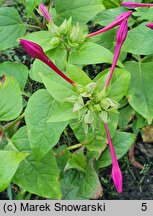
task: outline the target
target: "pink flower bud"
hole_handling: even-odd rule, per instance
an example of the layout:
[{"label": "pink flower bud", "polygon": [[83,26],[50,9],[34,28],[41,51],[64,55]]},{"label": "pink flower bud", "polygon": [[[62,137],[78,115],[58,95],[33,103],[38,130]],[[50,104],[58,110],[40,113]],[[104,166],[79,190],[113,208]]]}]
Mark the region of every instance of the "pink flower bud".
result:
[{"label": "pink flower bud", "polygon": [[153,29],[153,23],[148,23],[150,24],[146,24],[146,25],[148,28]]},{"label": "pink flower bud", "polygon": [[49,23],[52,22],[52,18],[47,9],[41,2],[39,5],[39,9],[42,15],[43,17],[44,15],[44,17]]},{"label": "pink flower bud", "polygon": [[118,29],[116,36],[116,40],[117,44],[121,44],[119,43],[123,44],[127,36],[128,30],[128,26],[127,19],[126,19],[122,21]]},{"label": "pink flower bud", "polygon": [[122,46],[127,36],[128,30],[128,26],[127,19],[126,19],[124,20],[123,20],[118,29],[116,36],[116,44],[115,49],[114,56],[110,72],[109,73],[107,80],[106,80],[104,88],[107,88],[109,84],[111,79],[114,72],[115,66],[116,68],[117,61],[118,61]]},{"label": "pink flower bud", "polygon": [[45,63],[46,64],[59,75],[68,82],[72,85],[75,85],[75,83],[59,70],[56,66],[47,56],[44,52],[42,48],[42,47],[35,43],[27,40],[21,39],[20,38],[20,42],[22,46],[28,54],[34,58],[38,59]]},{"label": "pink flower bud", "polygon": [[122,191],[122,173],[120,168],[118,162],[116,164],[112,166],[112,178],[115,186],[118,193],[121,193]]},{"label": "pink flower bud", "polygon": [[101,29],[93,33],[88,34],[87,37],[87,38],[90,37],[100,34],[112,29],[113,28],[121,24],[121,23],[124,19],[128,19],[132,14],[132,11],[127,11],[129,12],[125,12],[116,17],[116,18],[112,23]]},{"label": "pink flower bud", "polygon": [[35,43],[24,39],[20,39],[20,43],[24,49],[31,57],[36,58],[41,60],[43,55],[44,55],[44,51],[43,51],[42,47]]},{"label": "pink flower bud", "polygon": [[119,166],[116,155],[112,142],[110,134],[108,127],[109,126],[105,123],[104,125],[107,137],[110,150],[111,157],[112,161],[112,178],[117,191],[119,192],[117,193],[121,193],[122,191],[122,173]]},{"label": "pink flower bud", "polygon": [[146,3],[142,3],[130,2],[122,2],[121,5],[125,7],[129,8],[133,9],[131,8],[142,7],[149,7],[153,6],[153,4]]}]

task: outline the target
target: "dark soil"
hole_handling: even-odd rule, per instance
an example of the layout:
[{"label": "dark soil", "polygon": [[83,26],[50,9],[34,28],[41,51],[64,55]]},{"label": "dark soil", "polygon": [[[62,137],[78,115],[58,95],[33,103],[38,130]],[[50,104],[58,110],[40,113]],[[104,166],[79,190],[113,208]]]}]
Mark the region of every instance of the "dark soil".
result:
[{"label": "dark soil", "polygon": [[[138,142],[136,145],[135,152],[135,156],[137,161],[143,165],[144,165],[144,169],[143,170],[133,167],[133,165],[129,162],[128,155],[126,155],[119,161],[120,163],[123,174],[123,192],[120,194],[116,193],[110,176],[111,171],[111,167],[105,169],[101,171],[100,175],[102,182],[103,187],[104,189],[104,193],[102,199],[110,200],[114,199],[119,200],[152,200],[153,198],[153,144],[140,143]],[[145,149],[145,153],[140,150],[140,144]]]}]

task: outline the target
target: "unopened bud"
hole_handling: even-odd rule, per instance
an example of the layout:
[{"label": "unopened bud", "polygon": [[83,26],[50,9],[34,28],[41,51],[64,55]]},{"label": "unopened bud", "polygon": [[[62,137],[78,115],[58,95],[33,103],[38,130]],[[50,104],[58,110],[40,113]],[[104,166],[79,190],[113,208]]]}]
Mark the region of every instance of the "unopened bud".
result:
[{"label": "unopened bud", "polygon": [[85,87],[84,86],[80,84],[76,84],[76,87],[77,93],[81,94],[85,92]]},{"label": "unopened bud", "polygon": [[150,24],[146,24],[146,25],[148,28],[153,29],[153,23],[148,23]]},{"label": "unopened bud", "polygon": [[86,124],[91,124],[94,120],[94,115],[93,114],[89,109],[86,115],[85,113],[84,120]]},{"label": "unopened bud", "polygon": [[123,44],[123,43],[125,40],[127,36],[128,30],[128,24],[127,19],[126,19],[122,21],[118,29],[116,37],[116,42],[119,44]]},{"label": "unopened bud", "polygon": [[50,42],[51,48],[51,49],[55,48],[59,45],[61,41],[60,42],[60,38],[56,37],[53,37]]},{"label": "unopened bud", "polygon": [[101,122],[107,123],[108,119],[108,113],[106,111],[101,111],[99,114],[99,118],[103,121]]},{"label": "unopened bud", "polygon": [[41,13],[48,22],[48,23],[52,22],[52,18],[47,9],[41,2],[39,5],[39,9]]},{"label": "unopened bud", "polygon": [[49,28],[50,33],[57,37],[60,37],[60,31],[58,26],[53,23],[52,23],[48,26]]}]

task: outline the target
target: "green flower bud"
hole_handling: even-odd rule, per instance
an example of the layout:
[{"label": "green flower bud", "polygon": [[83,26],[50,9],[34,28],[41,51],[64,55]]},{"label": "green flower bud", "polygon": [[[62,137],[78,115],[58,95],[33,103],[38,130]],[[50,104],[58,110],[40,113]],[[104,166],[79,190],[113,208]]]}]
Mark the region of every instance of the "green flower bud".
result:
[{"label": "green flower bud", "polygon": [[57,37],[61,36],[60,35],[60,31],[58,26],[53,23],[52,22],[49,26],[49,30],[51,33],[52,34]]},{"label": "green flower bud", "polygon": [[68,45],[72,48],[76,48],[80,45],[77,43],[71,42],[68,38]]},{"label": "green flower bud", "polygon": [[108,121],[108,113],[105,111],[101,111],[98,116],[99,116],[99,118],[103,121],[101,122],[107,123]]},{"label": "green flower bud", "polygon": [[95,96],[94,94],[94,99],[95,103],[99,103],[104,97],[103,98],[103,93],[101,92],[96,92]]},{"label": "green flower bud", "polygon": [[93,112],[94,112],[94,105],[91,101],[88,105],[88,109]]},{"label": "green flower bud", "polygon": [[88,123],[87,125],[84,121],[83,123],[83,127],[85,135],[89,134],[88,133],[88,129],[89,129]]},{"label": "green flower bud", "polygon": [[94,117],[93,112],[92,113],[89,109],[88,111],[85,115],[84,117],[84,121],[86,124],[90,124],[94,121]]},{"label": "green flower bud", "polygon": [[119,112],[116,107],[112,107],[114,108],[109,108],[107,111],[109,112],[118,114]]},{"label": "green flower bud", "polygon": [[94,107],[94,111],[98,112],[101,111],[101,107],[100,104],[95,104]]},{"label": "green flower bud", "polygon": [[76,87],[77,93],[81,94],[85,92],[85,87],[84,86],[80,84],[76,84]]},{"label": "green flower bud", "polygon": [[91,95],[94,91],[96,86],[96,83],[94,82],[92,82],[90,83],[85,86],[85,90],[87,93],[91,93]]},{"label": "green flower bud", "polygon": [[101,107],[103,110],[107,110],[110,106],[110,102],[108,98],[104,98],[106,99],[102,99],[100,103]]},{"label": "green flower bud", "polygon": [[73,112],[74,112],[78,111],[84,107],[84,103],[82,98],[80,96],[77,101],[74,103]]},{"label": "green flower bud", "polygon": [[66,97],[64,101],[66,102],[73,103],[75,103],[76,102],[78,98],[76,97],[78,96],[73,96],[75,95],[71,96],[67,98]]},{"label": "green flower bud", "polygon": [[79,43],[83,42],[85,39],[83,31],[78,22],[77,25],[72,27],[72,29],[70,33],[69,40],[68,40],[71,45],[75,44],[76,46],[78,44],[79,46]]},{"label": "green flower bud", "polygon": [[115,101],[112,99],[108,98],[109,102],[110,100],[110,105],[111,107],[115,107],[118,108],[119,107],[119,103]]},{"label": "green flower bud", "polygon": [[66,35],[67,33],[67,21],[66,18],[59,28],[60,34],[62,35]]},{"label": "green flower bud", "polygon": [[59,30],[61,35],[65,35],[68,34],[68,31],[69,33],[72,28],[72,18],[68,19],[70,20],[66,20],[66,18],[59,28]]},{"label": "green flower bud", "polygon": [[50,42],[51,48],[51,49],[55,48],[59,45],[61,41],[60,38],[56,37],[53,37]]},{"label": "green flower bud", "polygon": [[67,22],[67,32],[71,32],[70,31],[72,28],[72,18],[71,16]]}]

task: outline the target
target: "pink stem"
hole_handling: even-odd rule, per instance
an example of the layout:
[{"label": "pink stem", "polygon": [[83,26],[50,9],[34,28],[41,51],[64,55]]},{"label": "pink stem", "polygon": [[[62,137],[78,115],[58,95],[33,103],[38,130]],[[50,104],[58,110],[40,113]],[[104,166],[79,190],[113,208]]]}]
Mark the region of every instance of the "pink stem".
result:
[{"label": "pink stem", "polygon": [[117,44],[115,48],[115,53],[114,51],[115,55],[114,56],[113,61],[110,72],[104,86],[105,90],[107,88],[109,84],[113,74],[115,68],[119,57],[121,51],[121,47],[122,45],[121,44]]},{"label": "pink stem", "polygon": [[89,34],[85,37],[87,38],[100,34],[105,32],[117,26],[116,23],[112,24],[112,23],[103,28],[95,32]]},{"label": "pink stem", "polygon": [[117,164],[118,166],[118,163],[116,155],[112,142],[110,134],[108,127],[109,126],[105,123],[104,122],[104,126],[106,133],[107,137],[110,150],[112,161],[114,166],[115,165]]},{"label": "pink stem", "polygon": [[40,60],[44,62],[46,64],[52,69],[59,75],[68,82],[72,85],[75,86],[75,82],[74,82],[70,79],[62,72],[58,69],[54,63],[45,55],[40,59]]}]

